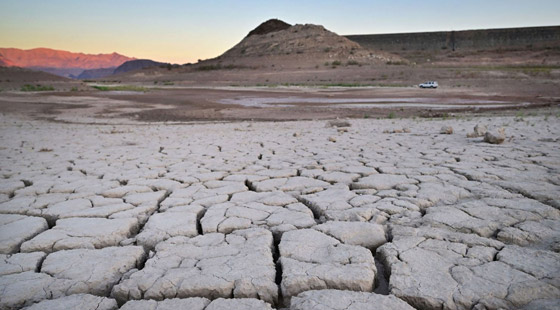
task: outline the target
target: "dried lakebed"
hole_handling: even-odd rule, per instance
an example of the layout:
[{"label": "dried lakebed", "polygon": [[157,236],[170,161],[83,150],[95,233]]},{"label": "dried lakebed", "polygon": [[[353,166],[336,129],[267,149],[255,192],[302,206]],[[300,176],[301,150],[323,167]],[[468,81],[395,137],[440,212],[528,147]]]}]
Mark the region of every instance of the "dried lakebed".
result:
[{"label": "dried lakebed", "polygon": [[[560,302],[560,125],[558,118],[529,117],[522,121],[504,117],[443,120],[350,120],[351,126],[341,130],[322,121],[265,123],[192,124],[188,125],[138,124],[107,125],[51,123],[0,116],[1,135],[0,226],[0,309],[12,309],[428,309],[558,309]],[[498,145],[484,143],[482,137],[466,138],[476,124],[506,127],[506,142]],[[454,134],[440,134],[440,127],[452,125]]]},{"label": "dried lakebed", "polygon": [[531,104],[527,102],[520,103],[494,100],[465,99],[453,98],[444,99],[440,98],[362,98],[358,99],[354,98],[310,98],[290,96],[288,97],[253,97],[243,96],[245,97],[222,99],[217,102],[227,105],[238,105],[246,107],[271,108],[272,107],[295,107],[296,104],[308,104],[313,107],[320,108],[415,108],[444,109],[487,109],[521,107],[528,106]]}]

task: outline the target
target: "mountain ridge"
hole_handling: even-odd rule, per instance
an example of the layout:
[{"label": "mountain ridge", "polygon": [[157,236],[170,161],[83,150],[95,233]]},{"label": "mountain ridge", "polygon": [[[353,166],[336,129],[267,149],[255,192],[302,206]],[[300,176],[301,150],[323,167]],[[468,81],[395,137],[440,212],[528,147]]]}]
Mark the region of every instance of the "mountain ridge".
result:
[{"label": "mountain ridge", "polygon": [[15,48],[0,48],[0,62],[8,66],[14,66],[26,68],[34,67],[55,68],[66,68],[92,69],[112,67],[116,67],[127,61],[137,59],[135,58],[122,55],[115,52],[108,54],[92,54],[78,53],[41,47],[27,50]]}]

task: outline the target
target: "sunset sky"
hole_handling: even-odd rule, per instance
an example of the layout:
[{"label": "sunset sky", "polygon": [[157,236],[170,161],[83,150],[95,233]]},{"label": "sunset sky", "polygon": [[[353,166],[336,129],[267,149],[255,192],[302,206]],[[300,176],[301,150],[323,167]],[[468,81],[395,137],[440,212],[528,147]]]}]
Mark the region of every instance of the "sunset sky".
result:
[{"label": "sunset sky", "polygon": [[94,1],[60,0],[22,0],[14,1],[0,0],[0,47],[12,47],[26,49],[41,47],[88,53],[107,53],[116,52],[128,56],[177,63],[184,63],[218,56],[237,43],[251,30],[267,19],[278,18],[292,24],[299,23],[319,24],[341,35],[497,28],[556,25],[560,25],[560,0],[520,1],[516,0],[482,1],[431,0],[427,1],[362,1],[301,0],[297,1],[224,1],[192,1],[98,0]]}]

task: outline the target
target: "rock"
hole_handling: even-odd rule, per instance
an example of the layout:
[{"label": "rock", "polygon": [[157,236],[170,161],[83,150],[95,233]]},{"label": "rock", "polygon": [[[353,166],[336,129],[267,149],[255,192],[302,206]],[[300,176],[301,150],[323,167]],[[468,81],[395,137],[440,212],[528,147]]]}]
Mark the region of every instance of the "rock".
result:
[{"label": "rock", "polygon": [[337,128],[346,127],[351,127],[351,123],[345,120],[340,120],[336,119],[338,120],[332,120],[328,121],[325,127],[339,127]]},{"label": "rock", "polygon": [[327,141],[334,142],[332,143],[337,142],[337,138],[333,136],[331,136],[327,139],[329,140]]},{"label": "rock", "polygon": [[453,134],[454,130],[453,131],[453,127],[449,126],[442,126],[440,130],[440,134]]},{"label": "rock", "polygon": [[95,296],[87,294],[78,294],[50,300],[45,300],[22,309],[27,310],[57,310],[61,309],[70,310],[117,310],[118,306],[115,300],[110,298]]},{"label": "rock", "polygon": [[320,232],[310,229],[285,232],[279,245],[280,257],[280,263],[282,267],[282,277],[281,288],[283,297],[288,300],[302,292],[317,289],[343,289],[347,290],[371,292],[374,287],[376,268],[371,252],[361,247],[343,244],[339,241]]},{"label": "rock", "polygon": [[486,142],[492,144],[499,144],[503,143],[506,137],[505,134],[505,129],[503,128],[500,128],[489,131],[487,131],[484,136],[484,142]]},{"label": "rock", "polygon": [[328,290],[317,290],[307,291],[295,296],[291,300],[290,310],[306,310],[310,309],[319,310],[345,309],[358,310],[367,310],[371,309],[388,310],[414,310],[410,305],[392,295],[386,296],[373,293],[357,292],[327,289]]},{"label": "rock", "polygon": [[467,134],[467,137],[470,138],[481,137],[485,136],[485,135],[488,130],[486,125],[477,124],[474,128],[474,131],[470,133]]},{"label": "rock", "polygon": [[139,266],[144,259],[145,254],[142,248],[137,246],[130,246],[126,247],[111,247],[100,249],[83,249],[59,251],[48,255],[42,265],[41,272],[48,274],[57,279],[65,279],[75,281],[75,287],[82,287],[82,291],[97,295],[107,296],[110,292],[112,288],[121,278],[128,271]]},{"label": "rock", "polygon": [[29,271],[37,271],[46,254],[42,252],[34,252],[32,253],[20,253],[8,255],[0,254],[0,276],[9,274],[18,273]]},{"label": "rock", "polygon": [[89,249],[100,248],[118,245],[121,241],[126,239],[137,230],[138,220],[129,218],[119,219],[83,218],[70,218],[58,220],[56,226],[38,235],[32,239],[23,243],[21,247],[21,252],[28,252],[41,251],[49,253],[55,251],[69,249],[85,248]]},{"label": "rock", "polygon": [[0,217],[0,254],[7,254],[19,252],[20,246],[23,242],[32,238],[44,231],[48,229],[47,221],[45,219],[38,217],[33,217],[20,215],[2,214]]},{"label": "rock", "polygon": [[479,137],[484,136],[486,134],[487,130],[487,126],[485,125],[477,124],[474,128],[474,134]]},{"label": "rock", "polygon": [[119,302],[123,302],[134,299],[152,299],[198,297],[204,297],[212,299],[221,297],[250,298],[257,298],[273,304],[277,301],[277,287],[275,283],[275,267],[272,256],[272,248],[273,240],[272,235],[269,231],[262,229],[236,230],[228,235],[217,233],[212,233],[192,238],[176,237],[156,245],[156,254],[146,262],[145,267],[141,270],[133,273],[113,288],[112,294]]}]

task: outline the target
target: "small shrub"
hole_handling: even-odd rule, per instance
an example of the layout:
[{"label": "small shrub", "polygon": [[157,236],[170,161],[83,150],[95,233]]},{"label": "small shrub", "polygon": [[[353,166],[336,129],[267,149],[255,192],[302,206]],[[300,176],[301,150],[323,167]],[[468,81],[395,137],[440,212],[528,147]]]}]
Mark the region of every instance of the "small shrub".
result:
[{"label": "small shrub", "polygon": [[341,62],[337,60],[335,61],[333,61],[332,64],[333,67],[340,66],[341,64]]},{"label": "small shrub", "polygon": [[346,64],[347,66],[358,65],[360,64],[356,61],[354,60],[349,60]]},{"label": "small shrub", "polygon": [[396,116],[394,112],[390,112],[387,117],[388,119],[392,119],[396,118]]},{"label": "small shrub", "polygon": [[50,86],[45,86],[38,84],[37,85],[25,84],[26,85],[22,86],[20,90],[25,92],[40,91],[54,91],[54,87]]},{"label": "small shrub", "polygon": [[77,87],[73,87],[72,86],[71,91],[74,92],[78,91],[78,88]]}]

